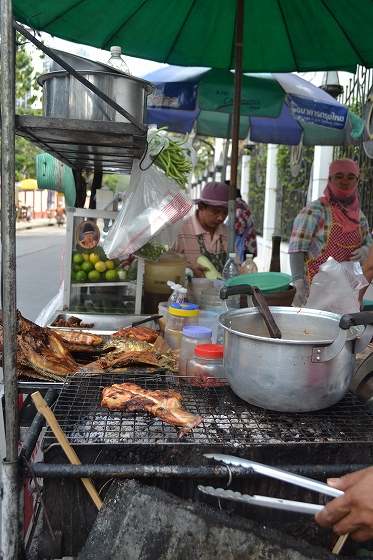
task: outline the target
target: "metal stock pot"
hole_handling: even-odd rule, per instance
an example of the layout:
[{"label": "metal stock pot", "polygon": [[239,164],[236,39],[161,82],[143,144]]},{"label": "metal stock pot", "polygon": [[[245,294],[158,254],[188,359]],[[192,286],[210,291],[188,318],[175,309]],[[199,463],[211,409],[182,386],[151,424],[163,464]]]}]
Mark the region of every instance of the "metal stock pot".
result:
[{"label": "metal stock pot", "polygon": [[[356,355],[368,345],[372,337],[373,312],[365,312],[341,316],[333,313],[305,308],[285,307],[271,307],[270,311],[281,332],[282,338],[271,338],[260,309],[253,307],[226,312],[219,317],[219,322],[224,330],[224,365],[228,381],[233,391],[240,397],[251,404],[271,410],[287,412],[300,412],[318,410],[331,406],[340,400],[346,393],[354,372]],[[222,288],[220,296],[224,301],[230,294],[245,293],[251,295],[252,286],[237,286],[230,288]]]}]

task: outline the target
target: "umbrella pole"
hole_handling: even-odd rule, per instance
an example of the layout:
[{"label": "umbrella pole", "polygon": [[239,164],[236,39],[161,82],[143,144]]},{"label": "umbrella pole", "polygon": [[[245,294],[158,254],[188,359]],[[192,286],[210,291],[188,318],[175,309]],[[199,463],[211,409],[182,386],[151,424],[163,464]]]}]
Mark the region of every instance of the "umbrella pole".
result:
[{"label": "umbrella pole", "polygon": [[242,79],[242,61],[243,39],[244,5],[244,0],[237,0],[236,21],[236,39],[235,62],[234,89],[233,115],[232,122],[232,142],[231,165],[230,187],[229,195],[228,218],[228,252],[235,252],[235,223],[236,207],[237,185],[238,155],[239,132],[240,114]]}]

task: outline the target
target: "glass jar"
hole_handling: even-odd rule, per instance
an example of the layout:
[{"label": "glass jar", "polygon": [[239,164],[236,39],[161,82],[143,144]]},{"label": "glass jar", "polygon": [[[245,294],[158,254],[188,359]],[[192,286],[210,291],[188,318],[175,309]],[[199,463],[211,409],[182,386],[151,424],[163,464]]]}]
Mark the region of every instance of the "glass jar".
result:
[{"label": "glass jar", "polygon": [[198,326],[199,307],[195,304],[174,302],[168,306],[168,318],[165,330],[165,339],[172,349],[179,349],[181,342],[183,328],[186,326]]},{"label": "glass jar", "polygon": [[194,356],[194,350],[197,345],[204,344],[212,344],[212,331],[210,328],[199,326],[187,326],[183,328],[180,349],[178,372],[180,376],[186,376],[186,364],[189,359]]},{"label": "glass jar", "polygon": [[188,360],[186,368],[187,381],[193,385],[206,386],[219,386],[227,383],[223,362],[223,344],[200,344],[195,347],[194,352],[194,356]]}]

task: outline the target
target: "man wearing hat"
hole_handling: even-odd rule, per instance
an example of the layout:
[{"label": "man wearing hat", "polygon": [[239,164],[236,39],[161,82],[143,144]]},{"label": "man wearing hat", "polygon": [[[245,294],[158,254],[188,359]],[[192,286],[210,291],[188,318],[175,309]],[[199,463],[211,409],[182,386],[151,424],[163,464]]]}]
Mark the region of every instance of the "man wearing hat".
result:
[{"label": "man wearing hat", "polygon": [[204,272],[207,268],[200,265],[196,262],[200,255],[204,255],[210,260],[217,270],[221,273],[228,256],[227,248],[228,240],[228,228],[224,223],[228,213],[229,191],[229,186],[224,183],[216,182],[211,182],[206,184],[202,190],[200,198],[196,199],[197,208],[193,214],[184,218],[176,241],[173,248],[176,252],[184,254],[187,258],[187,266],[192,270],[195,277],[200,278],[205,277]]},{"label": "man wearing hat", "polygon": [[313,278],[321,266],[329,257],[333,257],[337,262],[358,261],[362,264],[367,257],[372,241],[372,237],[367,218],[361,211],[357,192],[358,180],[360,169],[356,162],[347,158],[342,158],[331,163],[329,170],[328,182],[324,192],[324,196],[306,206],[296,217],[289,245],[290,263],[296,293],[293,306],[304,306],[307,300],[311,283]]}]

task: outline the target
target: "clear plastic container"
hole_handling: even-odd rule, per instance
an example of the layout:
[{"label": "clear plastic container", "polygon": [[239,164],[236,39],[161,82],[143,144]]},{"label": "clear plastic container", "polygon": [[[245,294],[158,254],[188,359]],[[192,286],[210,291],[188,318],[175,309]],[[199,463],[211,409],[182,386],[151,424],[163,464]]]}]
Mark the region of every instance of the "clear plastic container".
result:
[{"label": "clear plastic container", "polygon": [[172,349],[179,349],[180,347],[183,329],[186,326],[198,326],[199,307],[196,304],[172,302],[168,308],[168,316],[164,338]]},{"label": "clear plastic container", "polygon": [[187,326],[183,328],[180,347],[179,364],[178,372],[180,376],[186,376],[186,364],[189,359],[194,356],[194,350],[197,345],[204,344],[212,344],[212,331],[210,328],[199,326]]},{"label": "clear plastic container", "polygon": [[223,268],[222,274],[222,278],[225,283],[229,278],[231,278],[240,274],[240,266],[236,259],[236,253],[231,253],[230,252],[227,260]]},{"label": "clear plastic container", "polygon": [[256,264],[253,259],[253,255],[251,254],[246,254],[246,258],[245,260],[242,264],[240,268],[240,274],[246,274],[259,272]]},{"label": "clear plastic container", "polygon": [[106,64],[113,67],[118,70],[129,75],[131,75],[131,74],[127,65],[121,55],[121,47],[119,46],[112,46],[110,49],[111,55],[109,59]]},{"label": "clear plastic container", "polygon": [[224,366],[223,365],[223,344],[200,344],[195,347],[194,352],[194,356],[188,360],[186,368],[187,381],[193,385],[208,386],[219,386],[227,383]]}]

